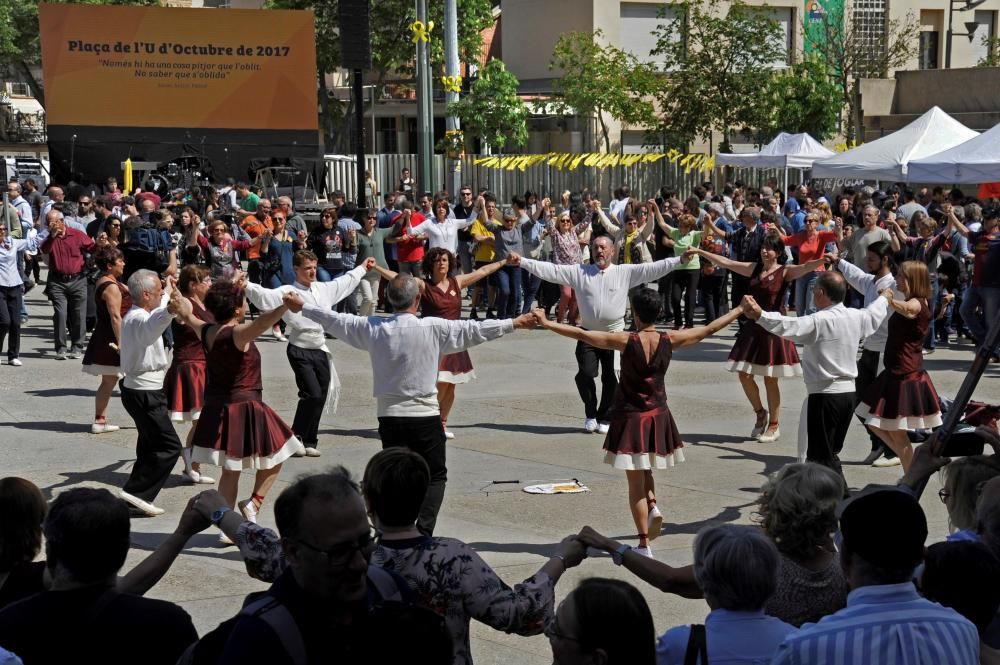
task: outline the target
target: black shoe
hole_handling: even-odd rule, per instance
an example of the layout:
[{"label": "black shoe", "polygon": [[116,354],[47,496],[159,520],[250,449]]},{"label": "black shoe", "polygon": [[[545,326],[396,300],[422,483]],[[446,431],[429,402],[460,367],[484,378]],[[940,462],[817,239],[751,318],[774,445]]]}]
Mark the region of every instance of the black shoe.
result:
[{"label": "black shoe", "polygon": [[474,307],[470,312],[469,319],[471,320],[478,321],[479,319],[478,313],[476,309]]},{"label": "black shoe", "polygon": [[491,310],[487,309],[485,316],[486,319],[496,319],[497,317],[495,313]]},{"label": "black shoe", "polygon": [[882,456],[883,453],[881,449],[876,449],[871,452],[861,463],[862,465],[869,466]]}]

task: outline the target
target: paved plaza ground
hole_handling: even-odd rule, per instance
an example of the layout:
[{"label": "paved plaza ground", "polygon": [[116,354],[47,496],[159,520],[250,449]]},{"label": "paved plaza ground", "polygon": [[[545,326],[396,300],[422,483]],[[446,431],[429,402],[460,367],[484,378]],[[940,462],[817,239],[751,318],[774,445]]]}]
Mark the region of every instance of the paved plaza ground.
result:
[{"label": "paved plaza ground", "polygon": [[[449,422],[457,437],[449,443],[449,483],[437,533],[468,541],[512,586],[539,569],[561,538],[589,524],[606,535],[628,539],[634,530],[627,508],[624,474],[602,464],[601,436],[582,432],[583,414],[572,377],[576,371],[572,341],[544,331],[518,332],[470,351],[479,379],[458,387],[456,405]],[[723,367],[733,339],[734,328],[696,347],[676,352],[666,379],[671,407],[686,444],[684,464],[655,474],[660,505],[665,515],[663,535],[652,544],[657,559],[673,564],[690,563],[693,537],[707,523],[750,523],[758,490],[766,476],[794,458],[799,411],[805,391],[801,379],[782,380],[781,440],[767,444],[747,440],[754,418],[734,376]],[[58,361],[41,353],[51,349],[50,308],[39,287],[28,296],[31,318],[23,329],[22,368],[0,365],[0,475],[19,475],[34,481],[50,496],[79,485],[120,489],[134,461],[135,429],[115,394],[109,420],[123,427],[118,433],[96,436],[89,434],[97,379],[81,373],[79,360]],[[296,476],[342,463],[359,477],[369,457],[379,449],[368,356],[333,341],[336,365],[344,386],[338,413],[328,418],[321,431],[322,458],[295,458],[286,463],[260,520],[273,528],[272,500]],[[236,613],[246,594],[266,587],[246,575],[236,549],[217,547],[218,532],[211,530],[197,536],[149,596],[177,602],[191,614],[201,634]],[[594,556],[563,577],[556,590],[558,601],[583,577],[607,576],[631,579],[649,600],[658,634],[676,624],[703,620],[706,604],[666,595],[612,565],[609,556]],[[155,502],[168,510],[163,517],[132,520],[134,548],[126,565],[131,568],[172,530],[189,496],[206,487],[184,484],[178,472]],[[477,663],[551,663],[551,655],[546,638],[511,636],[474,624],[473,653]],[[266,401],[290,422],[296,399],[294,380],[285,360],[284,343],[261,339]],[[970,344],[941,348],[925,362],[940,393],[954,396],[972,360]],[[856,489],[870,483],[893,483],[901,474],[899,467],[879,469],[852,464],[866,455],[870,445],[860,426],[853,426],[843,456],[848,483]],[[592,490],[582,495],[536,496],[519,491],[526,483],[577,478]],[[948,528],[935,477],[922,499],[933,541],[944,539]],[[976,394],[978,400],[1000,403],[1000,366],[991,365]],[[252,476],[244,473],[240,496],[248,495]],[[519,484],[492,484],[515,479]]]}]

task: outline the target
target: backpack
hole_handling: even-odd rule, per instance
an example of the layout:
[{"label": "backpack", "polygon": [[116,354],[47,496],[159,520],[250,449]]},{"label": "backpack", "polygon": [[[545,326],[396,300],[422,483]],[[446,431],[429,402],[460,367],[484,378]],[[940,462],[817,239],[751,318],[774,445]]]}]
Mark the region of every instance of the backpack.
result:
[{"label": "backpack", "polygon": [[140,269],[148,269],[158,273],[162,272],[169,266],[170,252],[173,248],[173,239],[168,231],[147,226],[142,226],[128,231],[128,240],[122,247],[128,273],[131,274]]},{"label": "backpack", "polygon": [[[244,617],[255,617],[264,621],[275,633],[292,662],[296,665],[307,665],[307,655],[302,635],[289,609],[276,598],[265,592],[261,594],[251,594],[241,611],[235,616],[223,622],[187,649],[178,660],[177,665],[213,665],[220,660],[228,640],[237,623]],[[367,574],[369,585],[369,596],[374,598],[371,604],[377,608],[388,602],[410,604],[413,599],[413,593],[402,578],[378,566],[370,565]]]}]

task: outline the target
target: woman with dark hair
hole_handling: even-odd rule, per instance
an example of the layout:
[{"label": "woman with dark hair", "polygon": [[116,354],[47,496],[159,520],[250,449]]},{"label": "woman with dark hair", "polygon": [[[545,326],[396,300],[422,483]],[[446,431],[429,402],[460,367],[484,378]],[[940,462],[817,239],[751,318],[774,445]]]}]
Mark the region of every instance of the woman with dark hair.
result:
[{"label": "woman with dark hair", "polygon": [[932,429],[942,424],[939,399],[930,377],[923,368],[922,346],[928,333],[933,315],[930,306],[932,287],[927,265],[922,261],[905,261],[896,274],[896,288],[904,295],[904,301],[894,300],[892,288],[882,292],[887,297],[892,314],[887,326],[888,333],[883,361],[885,367],[862,398],[856,412],[872,430],[899,458],[905,474],[912,460],[913,448],[907,434],[907,430]]},{"label": "woman with dark hair", "polygon": [[127,285],[121,281],[125,266],[123,254],[119,249],[105,245],[95,253],[94,261],[101,274],[95,286],[95,299],[97,303],[97,322],[83,357],[83,372],[102,378],[95,396],[95,416],[90,433],[97,434],[117,431],[119,427],[107,423],[107,410],[113,390],[121,374],[119,350],[122,319],[132,306],[132,302]]},{"label": "woman with dark hair", "polygon": [[611,333],[591,331],[547,320],[542,309],[533,310],[543,328],[601,349],[610,349],[621,353],[621,375],[610,414],[610,426],[604,443],[605,463],[625,471],[628,483],[628,503],[638,534],[640,553],[652,557],[649,541],[659,536],[663,516],[657,507],[652,468],[663,469],[683,461],[683,443],[667,404],[664,379],[674,349],[692,345],[723,329],[738,318],[740,312],[737,308],[706,326],[680,331],[659,332],[655,326],[662,305],[659,293],[643,287],[630,299],[636,331]]},{"label": "woman with dark hair", "polygon": [[[469,274],[453,275],[458,264],[454,254],[442,247],[433,247],[425,253],[421,267],[424,278],[416,280],[420,291],[420,304],[422,316],[456,320],[461,319],[461,298],[462,290],[496,272],[505,265],[506,261],[496,261],[486,265]],[[443,356],[440,360],[437,383],[437,396],[446,438],[454,438],[454,433],[447,429],[447,420],[455,400],[455,385],[470,381],[476,377],[471,359],[467,351]],[[397,273],[377,265],[375,271],[390,281],[396,277]]]},{"label": "woman with dark hair", "polygon": [[[192,437],[193,461],[222,467],[219,490],[231,507],[236,505],[240,472],[244,467],[256,470],[254,485],[250,498],[239,502],[238,507],[247,519],[254,521],[285,460],[298,452],[304,452],[303,445],[288,426],[262,399],[261,356],[253,340],[274,326],[287,309],[284,305],[260,315],[250,323],[244,321],[247,310],[241,274],[239,283],[223,280],[213,283],[206,294],[205,307],[216,323],[208,323],[194,316],[192,302],[180,296],[179,290],[173,294],[180,319],[194,330],[206,350],[206,374],[205,403]],[[222,544],[231,544],[223,534]]]},{"label": "woman with dark hair", "polygon": [[124,236],[122,220],[116,216],[111,216],[106,219],[103,224],[101,230],[110,246],[117,247],[125,241]]},{"label": "woman with dark hair", "polygon": [[332,207],[324,209],[321,213],[320,223],[307,238],[307,247],[318,257],[317,278],[318,282],[328,282],[345,272],[344,255],[353,251],[353,244],[347,231],[337,224],[337,209]]},{"label": "woman with dark hair", "polygon": [[42,526],[47,510],[47,503],[39,488],[29,481],[18,477],[8,477],[0,479],[0,540],[0,610],[12,603],[44,590],[44,579],[45,561],[34,561],[41,549],[42,541]]},{"label": "woman with dark hair", "polygon": [[21,318],[24,305],[24,281],[17,267],[18,255],[22,252],[35,252],[48,237],[48,230],[44,229],[40,233],[33,235],[29,230],[27,238],[13,238],[4,218],[0,216],[0,351],[9,334],[8,364],[14,366],[23,366],[19,357]]},{"label": "woman with dark hair", "polygon": [[[191,443],[204,402],[206,358],[201,341],[187,325],[175,319],[171,324],[174,342],[172,363],[167,372],[165,382],[170,418],[175,423],[190,422],[191,424],[182,453],[185,469],[183,474],[194,483],[210,484],[216,482],[211,478],[201,474],[198,465],[191,461],[192,450]],[[212,282],[209,270],[205,266],[188,265],[181,270],[177,286],[181,294],[191,302],[194,316],[208,323],[215,322],[211,314],[205,309],[204,300]]]},{"label": "woman with dark hair", "polygon": [[[846,605],[849,588],[832,536],[837,530],[837,510],[847,489],[843,478],[831,469],[817,463],[793,463],[785,466],[767,480],[757,501],[756,521],[775,545],[780,556],[775,589],[764,607],[766,614],[795,626],[814,622],[841,609]],[[686,598],[704,598],[694,566],[673,567],[658,561],[652,561],[632,549],[585,526],[578,536],[587,546],[613,554],[617,562],[659,590]]]},{"label": "woman with dark hair", "polygon": [[[204,262],[210,270],[213,279],[230,279],[240,270],[240,259],[237,253],[246,251],[262,242],[262,236],[258,236],[249,241],[231,238],[229,225],[222,219],[215,219],[207,225],[208,238],[201,234],[195,225],[191,226],[186,242],[190,257],[191,252],[197,253],[196,247],[200,247]],[[188,263],[198,262],[189,259]]]},{"label": "woman with dark hair", "polygon": [[584,580],[563,600],[545,632],[552,648],[553,665],[583,665],[591,663],[602,663],[606,665],[652,665],[656,662],[654,625],[648,605],[641,593],[633,586],[623,581],[603,578],[589,578]]},{"label": "woman with dark hair", "polygon": [[[780,405],[780,391],[777,379],[801,374],[798,355],[793,343],[767,332],[754,321],[748,321],[740,330],[729,356],[727,370],[738,373],[742,388],[757,417],[750,437],[762,442],[776,441],[780,436],[778,416]],[[801,265],[781,265],[785,255],[785,244],[778,232],[768,231],[761,242],[760,262],[740,262],[697,248],[695,252],[712,263],[749,279],[749,293],[765,311],[781,311],[787,290],[792,281],[810,273],[825,261],[822,257]],[[768,408],[762,404],[755,376],[763,376]]]}]

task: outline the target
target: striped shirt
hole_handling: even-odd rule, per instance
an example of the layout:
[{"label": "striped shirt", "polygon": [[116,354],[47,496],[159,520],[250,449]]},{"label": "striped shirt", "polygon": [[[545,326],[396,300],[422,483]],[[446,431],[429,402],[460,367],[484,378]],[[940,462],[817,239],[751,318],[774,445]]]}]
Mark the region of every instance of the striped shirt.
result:
[{"label": "striped shirt", "polygon": [[867,586],[853,590],[848,596],[847,607],[812,624],[807,624],[784,640],[772,661],[772,665],[953,665],[979,665],[979,639],[976,627],[956,612],[919,596],[913,584],[909,583]]}]

